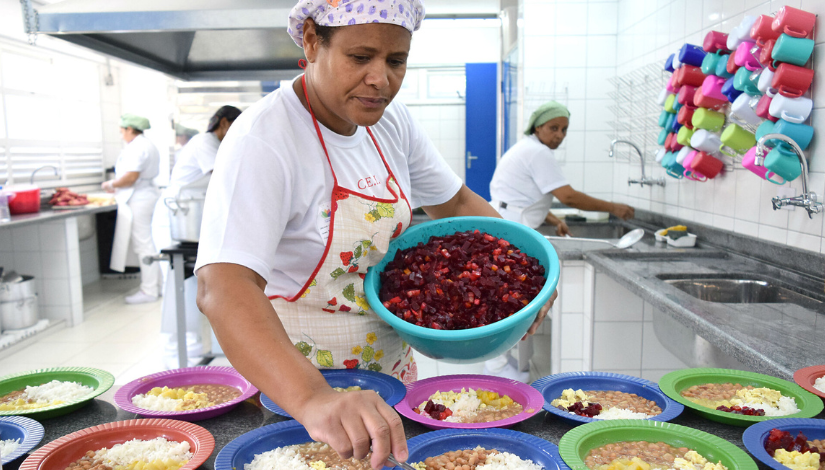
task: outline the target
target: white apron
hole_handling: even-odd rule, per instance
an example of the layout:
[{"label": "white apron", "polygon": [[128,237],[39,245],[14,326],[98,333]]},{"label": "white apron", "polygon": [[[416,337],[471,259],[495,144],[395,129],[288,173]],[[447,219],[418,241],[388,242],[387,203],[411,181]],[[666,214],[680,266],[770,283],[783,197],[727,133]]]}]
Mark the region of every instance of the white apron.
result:
[{"label": "white apron", "polygon": [[129,245],[131,237],[131,230],[133,218],[132,210],[128,205],[129,200],[134,192],[134,188],[130,187],[116,190],[115,197],[118,206],[115,231],[110,261],[110,269],[119,272],[124,272],[127,263],[134,264],[134,260],[129,258],[133,251],[129,249]]},{"label": "white apron", "polygon": [[[411,208],[383,155],[371,131],[367,130],[389,174],[382,197],[378,198],[364,195],[338,185],[320,129],[310,106],[318,138],[324,150],[333,175],[334,185],[331,199],[330,228],[324,254],[307,282],[294,297],[272,296],[271,301],[293,344],[318,368],[333,368],[366,369],[386,373],[408,384],[417,379],[417,369],[410,347],[400,339],[393,329],[373,312],[365,297],[363,283],[367,268],[380,262],[387,252],[390,240],[400,235],[411,223]],[[308,103],[305,81],[302,77],[302,84]]]},{"label": "white apron", "polygon": [[492,205],[504,219],[520,223],[529,227],[535,229],[542,225],[552,205],[554,198],[553,193],[546,193],[539,200],[526,207],[520,207],[508,204],[506,208],[501,207],[500,201],[491,201]]}]

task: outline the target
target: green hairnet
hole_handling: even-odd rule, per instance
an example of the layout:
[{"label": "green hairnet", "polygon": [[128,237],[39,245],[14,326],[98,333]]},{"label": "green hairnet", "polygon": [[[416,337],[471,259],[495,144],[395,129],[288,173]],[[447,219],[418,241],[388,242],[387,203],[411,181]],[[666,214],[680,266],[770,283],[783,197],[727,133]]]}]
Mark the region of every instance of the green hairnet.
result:
[{"label": "green hairnet", "polygon": [[185,136],[189,138],[193,137],[199,133],[197,130],[183,126],[183,125],[176,123],[175,128],[176,136]]},{"label": "green hairnet", "polygon": [[524,133],[526,135],[530,135],[534,133],[534,128],[540,126],[549,121],[555,118],[562,117],[570,117],[570,113],[566,106],[555,101],[551,101],[537,108],[531,116],[527,127]]},{"label": "green hairnet", "polygon": [[125,114],[121,116],[120,125],[121,128],[127,128],[131,127],[139,131],[144,131],[151,128],[149,120],[146,118],[132,114]]}]

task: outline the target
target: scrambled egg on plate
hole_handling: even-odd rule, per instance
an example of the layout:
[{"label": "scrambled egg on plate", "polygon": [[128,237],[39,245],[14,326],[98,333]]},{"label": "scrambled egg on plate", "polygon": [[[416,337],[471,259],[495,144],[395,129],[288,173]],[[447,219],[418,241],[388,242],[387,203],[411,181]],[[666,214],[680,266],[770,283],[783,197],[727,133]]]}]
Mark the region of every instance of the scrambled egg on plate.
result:
[{"label": "scrambled egg on plate", "polygon": [[673,467],[678,470],[729,470],[721,462],[715,463],[710,462],[696,451],[691,450],[687,452],[683,458],[675,457]]},{"label": "scrambled egg on plate", "polygon": [[179,410],[193,410],[215,405],[207,399],[207,393],[196,393],[190,389],[182,388],[184,387],[171,388],[165,387],[154,387],[145,394],[148,395],[169,398],[183,401],[179,406]]},{"label": "scrambled egg on plate", "polygon": [[820,454],[810,452],[801,453],[797,451],[788,452],[784,449],[777,449],[774,455],[774,459],[793,470],[818,470],[820,463]]},{"label": "scrambled egg on plate", "polygon": [[584,407],[588,406],[588,397],[584,391],[582,390],[565,389],[562,393],[561,398],[556,399],[551,402],[551,405],[555,407],[564,407],[565,409],[577,402],[581,402]]}]

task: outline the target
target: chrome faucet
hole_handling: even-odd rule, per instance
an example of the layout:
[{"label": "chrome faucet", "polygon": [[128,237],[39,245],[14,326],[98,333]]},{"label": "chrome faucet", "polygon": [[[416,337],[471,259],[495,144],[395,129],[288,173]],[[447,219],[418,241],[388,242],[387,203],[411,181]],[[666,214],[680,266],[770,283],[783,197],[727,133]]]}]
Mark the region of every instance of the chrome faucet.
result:
[{"label": "chrome faucet", "polygon": [[638,153],[641,163],[641,179],[636,179],[628,178],[628,185],[639,184],[643,187],[647,184],[652,186],[654,185],[665,186],[665,178],[649,178],[645,176],[645,163],[643,155],[639,148],[633,143],[626,140],[614,139],[610,144],[609,157],[614,157],[614,148],[617,143],[624,143],[630,145]]},{"label": "chrome faucet", "polygon": [[794,140],[782,134],[769,133],[763,136],[758,140],[756,148],[755,164],[758,166],[764,166],[764,161],[767,148],[764,141],[776,139],[782,141],[790,145],[800,162],[802,169],[802,194],[798,196],[787,198],[782,198],[778,196],[772,198],[773,209],[776,210],[788,205],[791,206],[803,207],[808,213],[810,219],[814,213],[819,213],[822,209],[822,204],[818,202],[816,194],[808,191],[808,168],[807,161],[801,149]]},{"label": "chrome faucet", "polygon": [[34,184],[34,181],[36,173],[43,169],[47,168],[51,168],[54,170],[54,174],[55,176],[59,176],[59,171],[57,167],[53,165],[44,165],[34,170],[30,178],[30,184]]}]

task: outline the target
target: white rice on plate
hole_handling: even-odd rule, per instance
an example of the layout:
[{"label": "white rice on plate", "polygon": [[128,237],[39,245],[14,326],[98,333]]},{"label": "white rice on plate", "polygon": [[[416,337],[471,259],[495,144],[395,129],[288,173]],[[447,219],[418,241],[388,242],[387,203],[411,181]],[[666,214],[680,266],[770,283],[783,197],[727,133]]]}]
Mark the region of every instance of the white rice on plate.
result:
[{"label": "white rice on plate", "polygon": [[797,406],[793,397],[783,396],[777,401],[777,406],[771,406],[773,405],[758,402],[750,401],[743,402],[740,406],[746,406],[755,409],[765,410],[765,416],[776,417],[794,414],[800,412],[799,408]]},{"label": "white rice on plate", "polygon": [[592,418],[595,419],[602,420],[625,419],[648,419],[654,417],[645,413],[637,412],[627,409],[615,407],[604,410]]},{"label": "white rice on plate", "polygon": [[252,462],[244,465],[244,470],[313,470],[305,461],[303,456],[296,449],[297,446],[284,446],[260,454],[256,454]]},{"label": "white rice on plate", "polygon": [[188,462],[193,456],[188,442],[169,441],[162,437],[149,440],[134,439],[121,444],[116,444],[109,449],[105,448],[98,450],[95,454],[95,458],[103,461],[105,465],[112,467],[121,466],[130,466],[137,461],[144,462],[167,461],[171,460],[180,463]]},{"label": "white rice on plate", "polygon": [[484,464],[477,466],[475,470],[541,470],[544,468],[530,460],[525,460],[514,454],[506,452],[501,452],[488,456],[488,457]]},{"label": "white rice on plate", "polygon": [[16,451],[20,444],[20,439],[9,439],[5,440],[0,440],[0,457],[5,457],[11,454]]},{"label": "white rice on plate", "polygon": [[27,386],[24,392],[20,397],[21,399],[32,400],[38,403],[65,402],[78,400],[94,392],[94,388],[82,385],[78,382],[62,381],[55,380],[38,386]]},{"label": "white rice on plate", "polygon": [[157,396],[146,394],[140,394],[132,397],[131,401],[136,406],[143,409],[155,411],[180,411],[181,400],[162,396]]},{"label": "white rice on plate", "polygon": [[825,393],[825,376],[816,379],[813,387],[823,393]]}]

